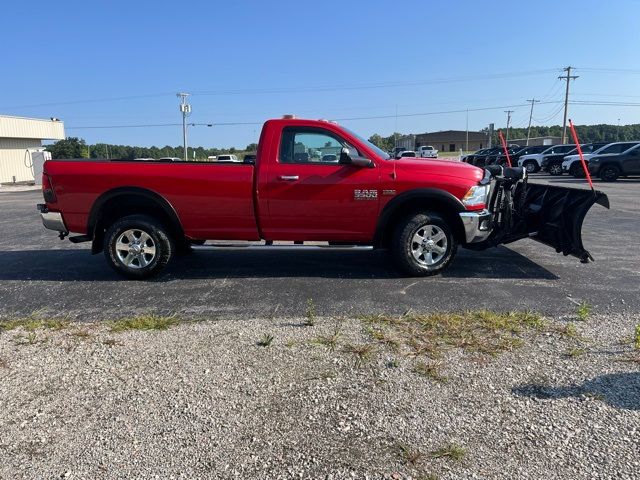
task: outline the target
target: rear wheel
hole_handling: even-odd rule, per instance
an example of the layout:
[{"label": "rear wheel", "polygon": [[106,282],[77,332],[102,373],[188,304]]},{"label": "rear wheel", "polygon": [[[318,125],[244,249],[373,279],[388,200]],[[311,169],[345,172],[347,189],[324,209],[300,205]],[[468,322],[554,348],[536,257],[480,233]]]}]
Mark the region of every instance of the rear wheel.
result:
[{"label": "rear wheel", "polygon": [[576,163],[574,162],[571,166],[569,170],[570,173],[573,177],[578,178],[584,178],[585,176],[584,170],[581,164],[580,163]]},{"label": "rear wheel", "polygon": [[172,241],[165,226],[152,217],[144,215],[131,215],[117,220],[107,231],[104,244],[104,253],[108,263],[118,273],[128,278],[135,279],[143,279],[152,277],[160,273],[166,266],[172,257],[175,249]]},{"label": "rear wheel", "polygon": [[562,175],[562,165],[558,163],[552,163],[552,164],[548,166],[548,171],[550,175],[557,176]]},{"label": "rear wheel", "polygon": [[616,181],[620,174],[620,170],[617,166],[613,165],[607,165],[600,168],[599,174],[600,178],[604,181]]},{"label": "rear wheel", "polygon": [[535,161],[534,161],[528,160],[530,161],[525,161],[523,165],[527,172],[528,173],[534,173],[538,171],[538,167]]},{"label": "rear wheel", "polygon": [[450,226],[444,218],[435,212],[426,212],[413,214],[400,223],[396,229],[392,241],[392,254],[398,266],[404,273],[414,276],[425,276],[434,275],[441,272],[451,264],[457,249],[457,243]]}]

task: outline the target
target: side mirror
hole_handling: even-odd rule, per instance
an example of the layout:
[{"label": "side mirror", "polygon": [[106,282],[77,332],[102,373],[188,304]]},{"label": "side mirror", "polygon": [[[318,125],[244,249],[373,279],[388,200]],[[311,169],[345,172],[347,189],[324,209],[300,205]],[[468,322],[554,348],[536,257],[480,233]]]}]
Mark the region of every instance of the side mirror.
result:
[{"label": "side mirror", "polygon": [[341,150],[339,161],[340,164],[348,165],[352,165],[360,167],[370,168],[374,167],[374,163],[370,159],[362,157],[354,156],[352,157],[348,148],[344,146]]}]

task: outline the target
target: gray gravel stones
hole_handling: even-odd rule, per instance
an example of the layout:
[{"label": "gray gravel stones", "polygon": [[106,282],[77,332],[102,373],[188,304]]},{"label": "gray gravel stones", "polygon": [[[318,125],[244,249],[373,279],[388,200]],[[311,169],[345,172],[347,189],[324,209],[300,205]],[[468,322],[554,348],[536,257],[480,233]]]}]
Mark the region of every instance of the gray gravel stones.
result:
[{"label": "gray gravel stones", "polygon": [[[440,384],[412,372],[413,359],[379,348],[371,360],[359,362],[339,345],[368,341],[358,320],[342,320],[340,344],[332,351],[311,341],[334,330],[337,320],[320,318],[315,326],[302,326],[301,319],[202,322],[177,326],[166,331],[111,333],[101,326],[72,327],[59,332],[37,331],[35,337],[14,331],[0,333],[0,478],[333,478],[437,478],[546,479],[607,478],[634,479],[640,477],[640,363],[628,362],[632,347],[626,342],[640,316],[593,317],[577,325],[586,354],[565,355],[579,340],[544,334],[527,336],[525,346],[494,358],[449,351],[440,363],[450,381]],[[466,453],[461,461],[431,458],[430,451],[452,444],[463,447]],[[272,345],[263,348],[255,344],[265,332],[275,336]],[[418,453],[413,464],[401,452],[400,444]]]}]

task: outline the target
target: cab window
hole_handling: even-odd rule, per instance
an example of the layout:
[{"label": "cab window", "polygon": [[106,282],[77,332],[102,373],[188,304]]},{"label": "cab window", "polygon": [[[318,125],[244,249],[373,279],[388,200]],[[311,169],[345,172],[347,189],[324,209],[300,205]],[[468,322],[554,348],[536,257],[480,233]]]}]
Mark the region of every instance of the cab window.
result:
[{"label": "cab window", "polygon": [[342,139],[330,132],[322,129],[306,128],[288,127],[283,130],[280,147],[279,156],[279,162],[284,163],[309,164],[339,164],[340,154],[343,147],[347,147],[352,155],[359,155],[359,151]]}]

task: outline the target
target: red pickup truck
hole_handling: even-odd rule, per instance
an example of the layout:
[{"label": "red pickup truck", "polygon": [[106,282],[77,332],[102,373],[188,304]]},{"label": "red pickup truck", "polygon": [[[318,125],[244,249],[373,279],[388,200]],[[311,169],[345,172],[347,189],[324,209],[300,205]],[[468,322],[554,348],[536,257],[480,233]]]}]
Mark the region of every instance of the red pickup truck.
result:
[{"label": "red pickup truck", "polygon": [[211,240],[244,241],[288,241],[298,243],[320,241],[335,245],[357,245],[389,249],[401,270],[410,275],[430,275],[441,271],[453,261],[458,245],[479,250],[529,236],[586,262],[592,258],[582,245],[581,224],[588,210],[597,202],[608,208],[607,196],[599,192],[529,183],[523,169],[490,168],[485,170],[460,162],[411,158],[394,159],[371,143],[332,121],[295,119],[287,116],[264,123],[255,160],[239,163],[181,161],[79,160],[52,160],[45,162],[43,177],[44,204],[37,205],[45,227],[58,231],[61,239],[69,235],[72,242],[92,241],[92,253],[103,251],[110,266],[125,277],[141,279],[158,274],[176,254]]}]

